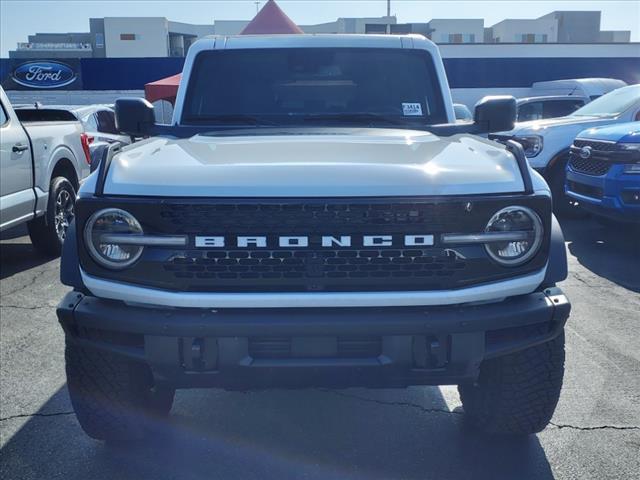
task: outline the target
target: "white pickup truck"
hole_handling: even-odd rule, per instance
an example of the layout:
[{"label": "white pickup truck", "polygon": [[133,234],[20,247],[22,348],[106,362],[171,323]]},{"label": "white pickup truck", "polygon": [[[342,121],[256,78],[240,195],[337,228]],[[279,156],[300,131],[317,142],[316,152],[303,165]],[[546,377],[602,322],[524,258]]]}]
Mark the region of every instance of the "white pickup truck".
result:
[{"label": "white pickup truck", "polygon": [[36,249],[48,255],[56,255],[60,253],[68,227],[74,216],[75,197],[81,181],[90,173],[90,156],[87,143],[83,144],[83,127],[69,112],[59,111],[34,110],[25,112],[26,118],[21,122],[11,105],[4,91],[0,89],[0,232],[26,222],[31,240]]},{"label": "white pickup truck", "polygon": [[489,138],[505,141],[509,139],[514,139],[523,145],[528,161],[534,169],[544,176],[552,191],[554,199],[554,212],[561,214],[573,213],[574,209],[571,200],[565,194],[566,169],[571,145],[578,134],[589,128],[640,120],[640,83],[616,89],[596,99],[567,116],[549,119],[517,123],[514,129],[502,134],[490,135]]},{"label": "white pickup truck", "polygon": [[231,389],[325,386],[405,387],[411,385],[458,384],[466,415],[479,428],[493,433],[528,434],[542,430],[551,419],[559,396],[564,370],[564,327],[571,305],[555,284],[566,277],[566,253],[562,233],[551,212],[551,195],[545,181],[529,167],[517,142],[496,143],[474,135],[511,129],[515,118],[514,97],[485,98],[475,107],[474,122],[457,124],[443,63],[437,47],[423,36],[355,35],[281,35],[204,38],[190,46],[171,126],[155,125],[153,106],[141,98],[116,101],[116,121],[121,132],[147,139],[126,147],[114,147],[80,189],[76,218],[63,251],[61,279],[72,288],[56,311],[66,335],[66,363],[69,392],[80,426],[93,438],[117,441],[145,434],[145,418],[169,414],[176,388],[213,387]]}]

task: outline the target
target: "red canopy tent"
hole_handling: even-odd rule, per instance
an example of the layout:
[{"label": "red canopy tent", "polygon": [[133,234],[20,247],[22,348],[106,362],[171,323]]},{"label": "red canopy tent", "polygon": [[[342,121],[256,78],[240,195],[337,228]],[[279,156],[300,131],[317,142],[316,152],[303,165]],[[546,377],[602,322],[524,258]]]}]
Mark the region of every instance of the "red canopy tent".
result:
[{"label": "red canopy tent", "polygon": [[169,77],[145,84],[145,98],[152,103],[158,100],[166,100],[174,104],[182,74],[181,73]]},{"label": "red canopy tent", "polygon": [[274,0],[268,0],[264,7],[260,10],[249,24],[242,30],[241,35],[264,34],[300,34],[304,33],[280,8]]},{"label": "red canopy tent", "polygon": [[[241,35],[262,34],[300,34],[304,33],[280,8],[274,0],[268,0],[264,6],[256,15],[248,25],[242,30]],[[148,101],[153,102],[160,100],[166,100],[174,104],[181,78],[181,73],[169,77],[145,84],[145,97]]]}]

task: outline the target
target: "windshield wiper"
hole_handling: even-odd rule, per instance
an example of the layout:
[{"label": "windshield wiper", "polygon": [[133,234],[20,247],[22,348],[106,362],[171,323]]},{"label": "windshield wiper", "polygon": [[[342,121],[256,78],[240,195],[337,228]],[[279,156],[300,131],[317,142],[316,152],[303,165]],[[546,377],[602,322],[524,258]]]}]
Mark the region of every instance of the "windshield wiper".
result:
[{"label": "windshield wiper", "polygon": [[332,121],[350,123],[355,123],[366,122],[370,123],[377,122],[398,125],[406,125],[409,123],[403,121],[382,115],[373,113],[347,113],[343,114],[324,114],[306,115],[302,117],[305,122],[313,122]]},{"label": "windshield wiper", "polygon": [[194,121],[198,123],[208,124],[213,123],[227,124],[231,125],[236,124],[242,124],[260,126],[279,126],[279,124],[254,116],[242,114],[226,114],[224,115],[218,115],[206,117],[199,117],[188,120],[190,121]]}]

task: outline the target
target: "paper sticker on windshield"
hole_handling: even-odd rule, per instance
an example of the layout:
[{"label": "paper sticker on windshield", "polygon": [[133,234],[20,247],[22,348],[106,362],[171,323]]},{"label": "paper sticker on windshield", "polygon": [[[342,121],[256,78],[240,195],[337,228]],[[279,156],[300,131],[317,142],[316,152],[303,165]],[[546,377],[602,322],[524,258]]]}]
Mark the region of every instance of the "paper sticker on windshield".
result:
[{"label": "paper sticker on windshield", "polygon": [[421,116],[423,115],[421,103],[402,103],[403,115],[406,116]]}]

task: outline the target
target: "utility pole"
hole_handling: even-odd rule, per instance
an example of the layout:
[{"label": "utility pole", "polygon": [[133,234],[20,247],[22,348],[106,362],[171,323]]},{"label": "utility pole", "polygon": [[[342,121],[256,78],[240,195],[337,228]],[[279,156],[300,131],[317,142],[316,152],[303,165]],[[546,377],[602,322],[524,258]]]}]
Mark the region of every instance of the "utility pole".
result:
[{"label": "utility pole", "polygon": [[261,1],[256,1],[254,2],[256,6],[256,15],[259,12],[260,2]]},{"label": "utility pole", "polygon": [[387,33],[390,34],[391,32],[390,15],[391,17],[391,0],[387,0]]}]

